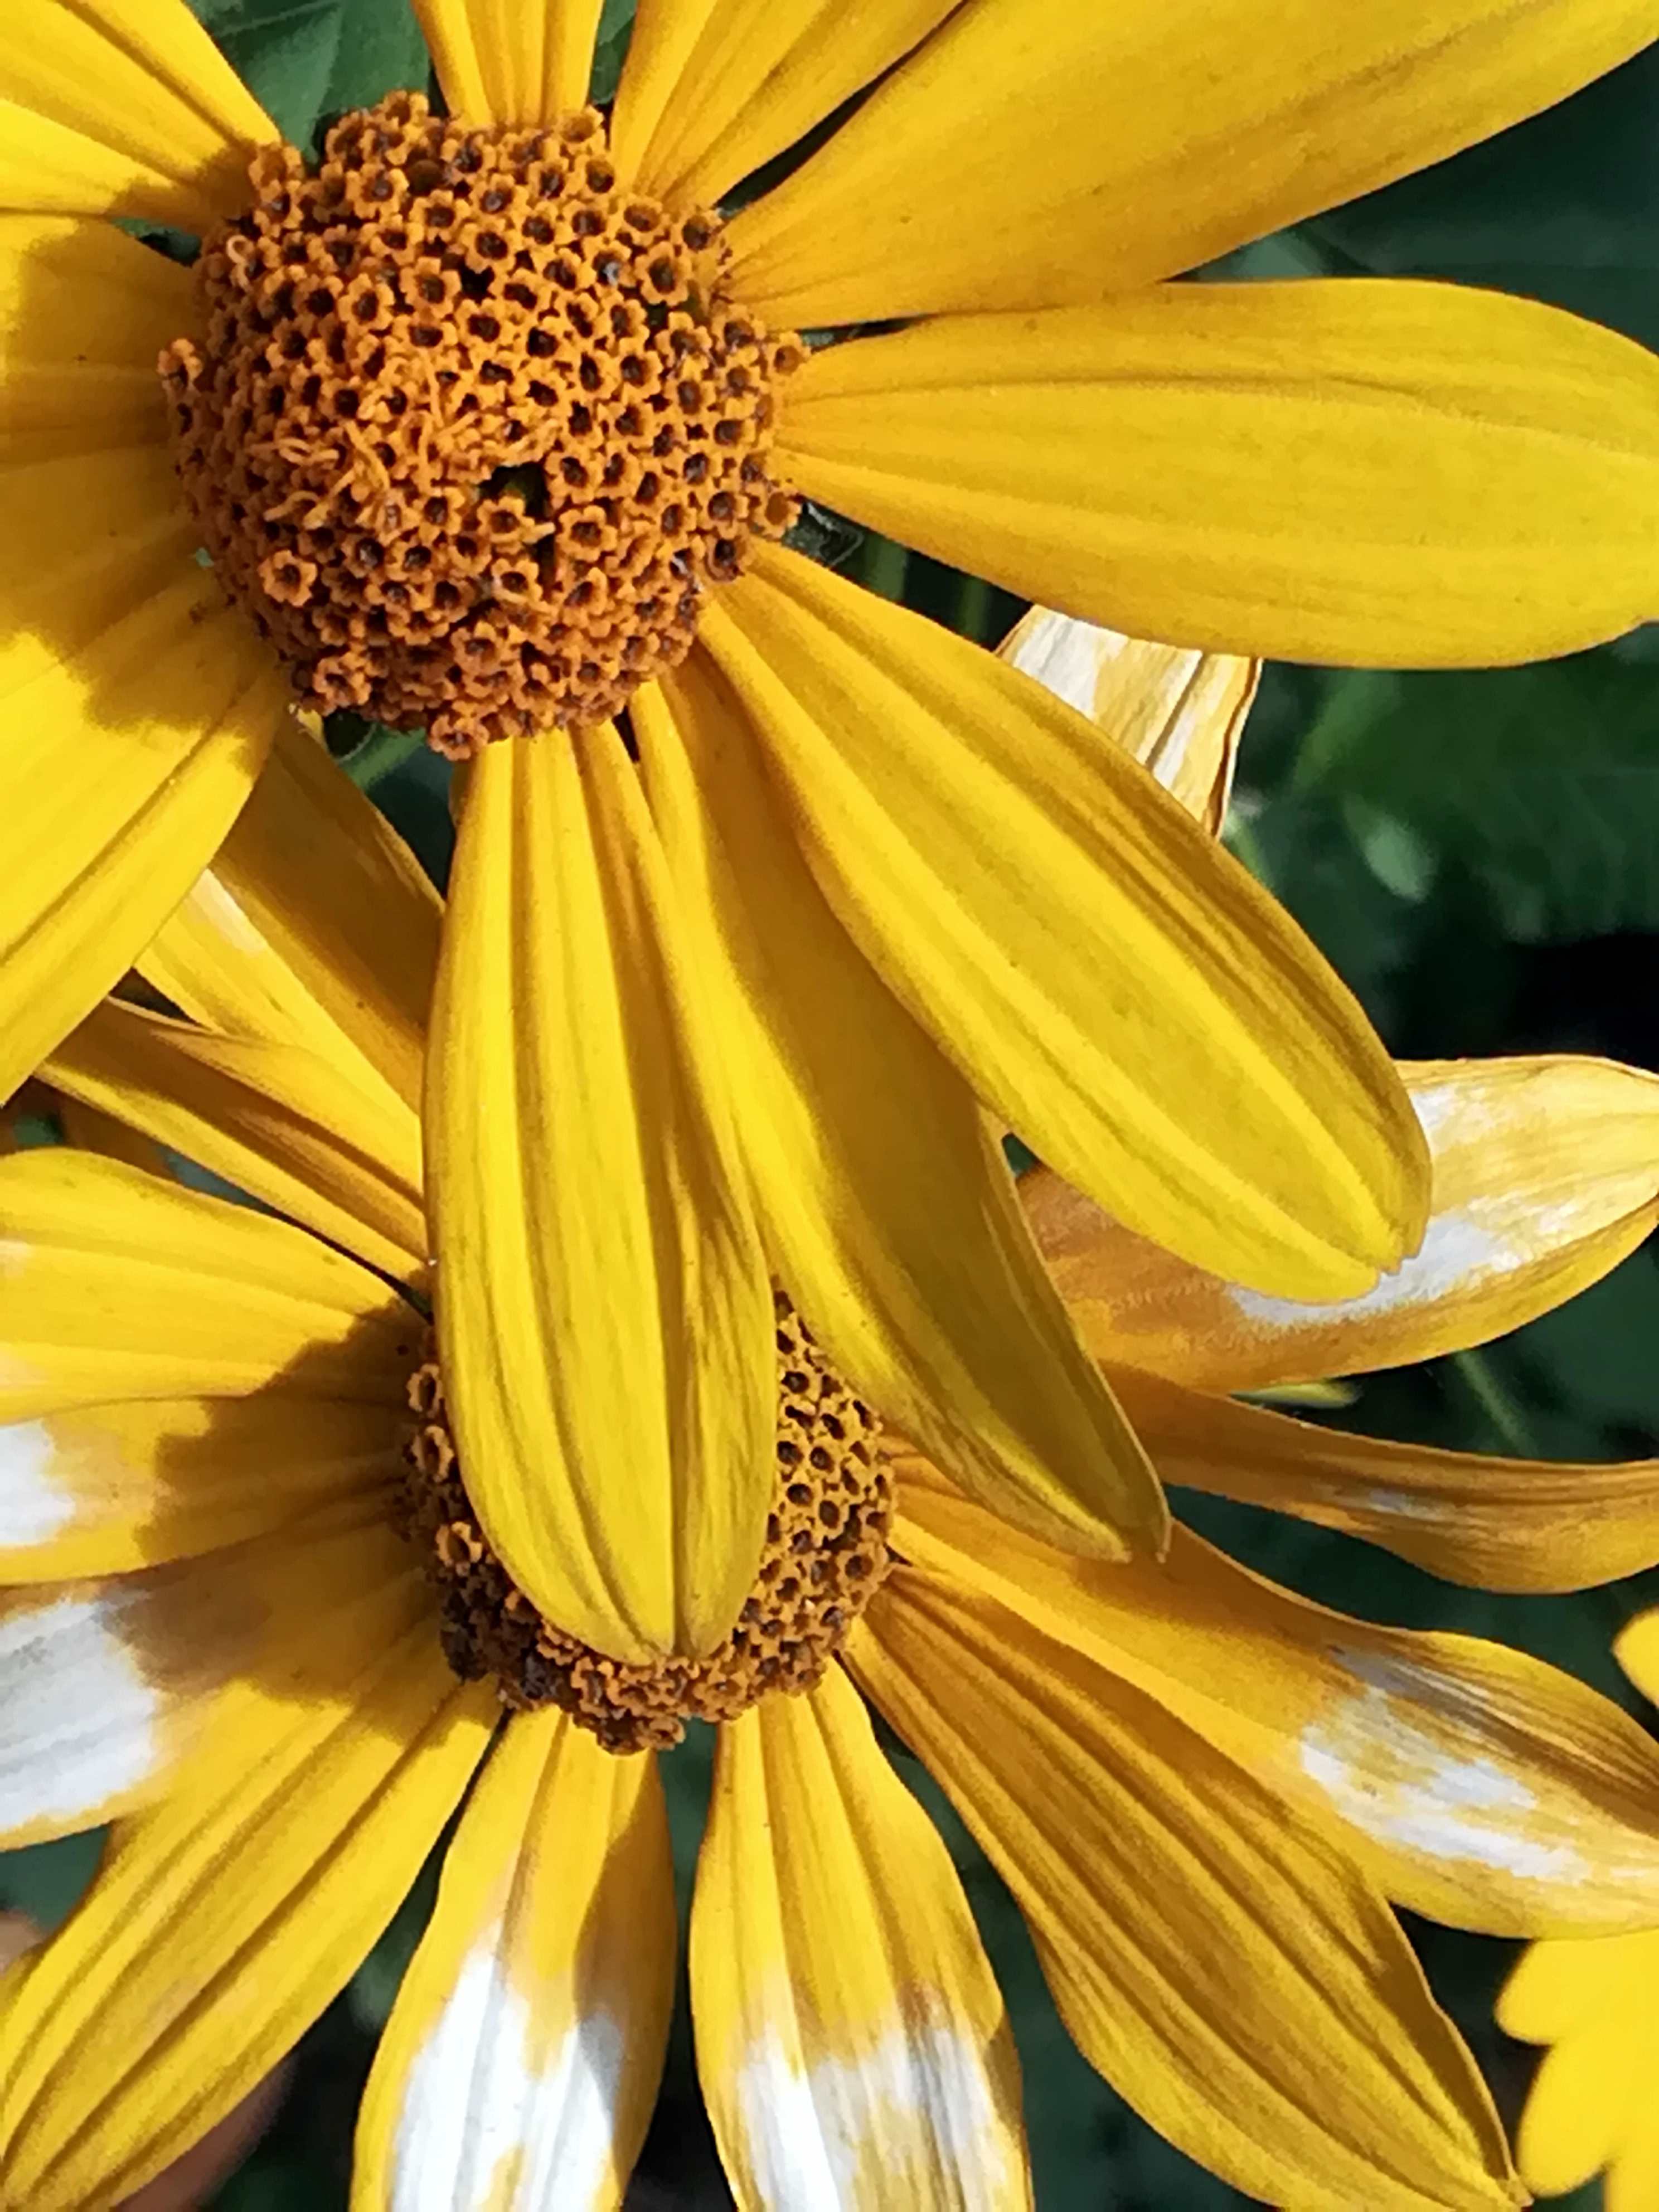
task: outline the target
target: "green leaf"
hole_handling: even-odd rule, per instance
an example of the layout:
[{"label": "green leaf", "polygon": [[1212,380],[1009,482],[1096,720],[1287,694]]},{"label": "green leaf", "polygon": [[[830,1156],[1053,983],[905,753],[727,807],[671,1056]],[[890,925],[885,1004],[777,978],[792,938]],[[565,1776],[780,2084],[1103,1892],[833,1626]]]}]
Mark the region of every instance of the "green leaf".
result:
[{"label": "green leaf", "polygon": [[606,106],[614,99],[632,33],[636,0],[604,0],[596,34],[596,47],[589,96],[596,105]]},{"label": "green leaf", "polygon": [[408,0],[192,0],[197,14],[286,138],[312,151],[319,118],[369,104],[398,88],[425,88],[430,70],[425,44]]},{"label": "green leaf", "polygon": [[1373,865],[1382,857],[1382,826],[1425,885],[1441,860],[1465,867],[1486,891],[1508,937],[1524,943],[1561,942],[1623,930],[1659,929],[1659,668],[1601,652],[1535,666],[1474,673],[1351,674],[1337,678],[1304,745],[1294,783],[1300,792],[1325,793],[1367,825]]}]

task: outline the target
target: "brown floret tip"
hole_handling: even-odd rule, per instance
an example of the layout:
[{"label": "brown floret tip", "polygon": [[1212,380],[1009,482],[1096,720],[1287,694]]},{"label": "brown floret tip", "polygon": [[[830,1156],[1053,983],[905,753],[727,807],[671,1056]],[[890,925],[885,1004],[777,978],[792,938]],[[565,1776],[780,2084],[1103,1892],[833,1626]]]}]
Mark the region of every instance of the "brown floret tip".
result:
[{"label": "brown floret tip", "polygon": [[431,1344],[408,1389],[414,1422],[406,1443],[398,1519],[439,1592],[442,1645],[453,1671],[465,1681],[494,1676],[503,1704],[519,1710],[557,1705],[616,1753],[668,1747],[682,1740],[686,1719],[731,1720],[769,1692],[811,1690],[888,1571],[892,1492],[878,1417],[830,1370],[805,1325],[781,1292],[776,1298],[777,1376],[776,1492],[756,1584],[731,1635],[708,1658],[628,1665],[593,1650],[545,1622],[491,1550],[471,1507],[447,1419],[442,1379]]},{"label": "brown floret tip", "polygon": [[437,750],[463,758],[489,739],[605,719],[646,679],[684,659],[708,589],[739,574],[753,540],[782,537],[796,503],[769,471],[776,384],[805,358],[799,339],[769,333],[723,290],[726,250],[715,216],[665,205],[619,185],[598,112],[585,109],[544,130],[479,129],[432,115],[422,95],[400,93],[334,125],[314,171],[291,146],[263,149],[250,163],[252,208],[207,236],[197,269],[203,326],[161,355],[179,470],[215,571],[288,664],[301,704],[321,713],[348,708],[396,727],[423,726]]}]

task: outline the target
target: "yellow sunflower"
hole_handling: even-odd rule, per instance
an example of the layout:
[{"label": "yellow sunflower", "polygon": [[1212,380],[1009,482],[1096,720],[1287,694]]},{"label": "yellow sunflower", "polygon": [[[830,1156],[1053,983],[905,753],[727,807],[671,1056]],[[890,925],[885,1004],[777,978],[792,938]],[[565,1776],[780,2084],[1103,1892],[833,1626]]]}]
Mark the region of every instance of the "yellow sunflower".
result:
[{"label": "yellow sunflower", "polygon": [[[1535,1943],[1524,1956],[1498,1999],[1498,2025],[1522,2041],[1547,2045],[1522,2115],[1516,2144],[1517,2161],[1528,2184],[1541,2194],[1571,2191],[1602,2173],[1605,2212],[1646,2212],[1659,2201],[1659,2111],[1653,2094],[1659,2053],[1653,2030],[1653,1974],[1659,1966],[1659,1930],[1580,1941],[1553,1940]],[[1625,1671],[1646,1698],[1659,1700],[1659,1612],[1649,1611],[1632,1620],[1613,1644],[1614,1653]]]},{"label": "yellow sunflower", "polygon": [[[437,948],[436,905],[397,839],[316,746],[295,736],[146,964],[194,1020],[107,1003],[49,1061],[56,1091],[233,1182],[273,1211],[257,1212],[91,1152],[35,1147],[0,1167],[0,1842],[115,1823],[98,1877],[64,1930],[0,1981],[0,2197],[44,2212],[114,2204],[244,2095],[351,1974],[458,1807],[436,1910],[387,2028],[359,2127],[358,2207],[617,2205],[646,2126],[665,2039],[677,1936],[662,1798],[653,1753],[696,1714],[720,1724],[690,1939],[698,2063],[726,2169],[745,2212],[1027,2203],[1017,2069],[1004,2011],[945,1849],[875,1744],[860,1690],[926,1761],[1016,1895],[1079,2047],[1158,2128],[1249,2193],[1292,2208],[1501,2208],[1516,2191],[1486,2095],[1383,1901],[1504,1934],[1625,1932],[1659,1920],[1659,1753],[1629,1718],[1565,1674],[1494,1644],[1378,1627],[1305,1602],[1177,1528],[1165,1565],[1083,1561],[991,1515],[848,1386],[786,1297],[776,1305],[766,1552],[736,1633],[709,1658],[620,1667],[542,1616],[496,1560],[473,1505],[423,1316],[400,1288],[424,1279],[417,1121],[403,1097]],[[1659,1560],[1652,1468],[1530,1467],[1338,1436],[1219,1395],[1427,1356],[1531,1317],[1617,1261],[1659,1215],[1659,1079],[1565,1057],[1407,1071],[1434,1160],[1435,1200],[1421,1257],[1347,1304],[1303,1308],[1204,1274],[1137,1238],[1044,1171],[1024,1180],[1029,1214],[1076,1316],[1171,1478],[1366,1534],[1452,1578],[1500,1588],[1557,1588]],[[1109,690],[1137,671],[1143,750],[1212,819],[1249,673],[1036,619],[1015,646]],[[283,895],[298,820],[315,840],[309,901]]]},{"label": "yellow sunflower", "polygon": [[[1654,611],[1659,371],[1638,348],[1538,306],[1430,284],[1170,285],[1200,259],[1446,153],[1557,98],[1636,49],[1653,28],[1647,0],[1389,0],[1334,19],[1322,0],[1032,10],[1026,0],[643,0],[611,118],[585,107],[599,0],[421,0],[447,115],[414,90],[339,123],[311,167],[275,131],[179,0],[23,0],[0,31],[0,252],[12,843],[0,890],[0,1084],[19,1080],[115,981],[207,860],[269,751],[284,695],[415,724],[472,766],[436,1005],[427,1127],[455,1420],[492,1539],[538,1602],[622,1657],[706,1650],[732,1624],[762,1540],[773,1267],[800,1285],[830,1352],[930,1444],[948,1427],[964,1480],[1033,1532],[1101,1554],[1158,1547],[1163,1510],[1133,1437],[1073,1345],[1003,1190],[980,1103],[1125,1223],[1265,1295],[1344,1296],[1415,1243],[1425,1188],[1416,1123],[1349,998],[1255,888],[1086,726],[989,655],[846,583],[785,543],[803,495],[1073,612],[1201,644],[1349,661],[1494,661],[1580,647]],[[193,273],[137,242],[112,217],[200,235]],[[823,141],[769,191],[775,155]]]}]

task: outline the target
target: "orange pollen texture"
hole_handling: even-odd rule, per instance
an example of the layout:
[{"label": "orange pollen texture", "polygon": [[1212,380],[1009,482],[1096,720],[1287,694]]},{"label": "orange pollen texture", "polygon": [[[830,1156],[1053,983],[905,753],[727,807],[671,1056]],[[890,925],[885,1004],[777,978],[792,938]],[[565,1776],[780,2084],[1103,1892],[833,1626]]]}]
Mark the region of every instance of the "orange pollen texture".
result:
[{"label": "orange pollen texture", "polygon": [[557,1705],[616,1753],[670,1747],[684,1737],[685,1719],[731,1720],[770,1692],[810,1690],[889,1571],[891,1492],[878,1419],[827,1367],[801,1320],[778,1295],[777,1487],[757,1583],[730,1637],[706,1658],[627,1665],[578,1642],[544,1620],[495,1557],[468,1500],[446,1412],[442,1378],[432,1351],[410,1382],[409,1400],[416,1421],[406,1443],[398,1523],[420,1549],[440,1596],[442,1645],[453,1671],[465,1681],[494,1675],[503,1704],[518,1710]]},{"label": "orange pollen texture", "polygon": [[180,476],[216,572],[290,667],[301,703],[323,713],[348,708],[395,727],[423,726],[437,750],[465,758],[487,740],[609,717],[642,681],[684,658],[707,589],[740,574],[752,539],[781,538],[797,504],[769,472],[775,387],[805,356],[797,337],[773,336],[722,290],[727,251],[713,214],[666,208],[618,185],[599,112],[581,110],[548,129],[476,129],[432,114],[422,95],[400,93],[334,125],[315,172],[287,144],[264,149],[252,160],[252,208],[206,237],[197,268],[203,334],[179,338],[160,357]]}]

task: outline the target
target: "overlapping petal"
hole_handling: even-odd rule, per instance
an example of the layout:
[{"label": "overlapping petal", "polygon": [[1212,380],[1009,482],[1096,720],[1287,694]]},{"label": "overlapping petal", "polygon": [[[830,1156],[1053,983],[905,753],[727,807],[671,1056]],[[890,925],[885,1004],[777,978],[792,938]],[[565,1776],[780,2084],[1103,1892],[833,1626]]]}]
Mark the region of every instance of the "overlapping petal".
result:
[{"label": "overlapping petal", "polygon": [[856,943],[984,1099],[1054,1165],[1162,1243],[1253,1279],[1328,1295],[1362,1285],[1416,1239],[1423,1197],[1422,1148],[1391,1067],[1345,988],[1262,890],[1093,726],[993,656],[787,552],[769,550],[703,617],[707,647],[759,730],[818,885]]},{"label": "overlapping petal", "polygon": [[968,0],[795,176],[733,222],[738,291],[761,313],[798,328],[977,308],[1029,308],[1088,299],[1168,276],[1443,157],[1565,96],[1642,48],[1655,34],[1646,0],[1370,0],[1336,14],[1320,0],[1290,0],[1275,11],[1269,36],[1255,0],[1123,0],[1123,4],[1040,12],[1023,0]]},{"label": "overlapping petal", "polygon": [[[487,1686],[458,1689],[425,1616],[405,1636],[380,1644],[371,1661],[342,1662],[326,1696],[252,1679],[230,1690],[162,1805],[117,1826],[94,1885],[61,1933],[0,1984],[0,2034],[9,2059],[0,2083],[0,2193],[34,2212],[70,2212],[125,2197],[237,2102],[274,2065],[343,1984],[394,1911],[463,1791],[488,1740],[496,1704]],[[331,1650],[327,1613],[310,1621],[318,1657]]]},{"label": "overlapping petal", "polygon": [[637,694],[631,715],[701,988],[716,1006],[749,1172],[777,1270],[836,1365],[890,1418],[929,1444],[977,1495],[1062,1546],[1108,1552],[1160,1544],[1168,1519],[1139,1447],[1076,1340],[1022,1223],[1001,1155],[967,1085],[881,982],[835,919],[802,860],[738,699],[708,658],[697,653],[668,684]]},{"label": "overlapping petal", "polygon": [[27,1421],[118,1397],[145,1399],[239,1396],[277,1384],[284,1394],[397,1405],[419,1351],[420,1316],[374,1274],[290,1224],[94,1156],[43,1146],[0,1159],[0,1421]]},{"label": "overlapping petal", "polygon": [[489,747],[471,768],[434,1010],[426,1120],[440,1336],[455,1431],[471,1498],[498,1553],[545,1616],[598,1649],[635,1662],[667,1650],[706,1652],[729,1631],[754,1580],[773,1486],[774,1352],[770,1280],[737,1145],[720,1048],[695,986],[660,848],[638,781],[614,730],[605,726],[579,737]]},{"label": "overlapping petal", "polygon": [[724,2164],[744,2212],[811,2203],[865,2212],[1024,2212],[1031,2199],[1019,2115],[1019,2077],[1010,2026],[958,1879],[939,1834],[884,1759],[851,1683],[834,1667],[808,1696],[771,1699],[723,1729],[691,1923],[691,1990],[702,2084]]},{"label": "overlapping petal", "polygon": [[250,153],[278,134],[184,0],[18,0],[0,21],[0,207],[91,216],[146,216],[198,232],[234,210],[243,191]]},{"label": "overlapping petal", "polygon": [[[49,438],[67,454],[163,443],[169,425],[156,365],[158,352],[189,325],[191,295],[191,272],[107,224],[40,215],[0,214],[0,439],[9,460],[35,457]],[[84,548],[110,543],[105,510],[94,503],[56,520],[59,532],[72,520]],[[150,477],[157,521],[179,510],[176,483],[160,468]],[[13,614],[9,588],[0,605],[0,617]],[[49,532],[55,518],[40,514],[37,521]]]},{"label": "overlapping petal", "polygon": [[359,2119],[352,2203],[355,2212],[448,2212],[498,2203],[610,2212],[618,2206],[653,2108],[668,2031],[677,1936],[667,1823],[654,1759],[613,1758],[561,1714],[514,1717],[495,1748],[447,1853],[434,1915],[406,1976],[378,2051]]},{"label": "overlapping petal", "polygon": [[1650,1924],[1659,1897],[1659,1748],[1621,1708],[1531,1656],[1471,1637],[1384,1628],[1316,1606],[1252,1574],[1181,1527],[1160,1569],[1104,1571],[999,1527],[909,1462],[899,1470],[902,1554],[993,1597],[1042,1631],[1134,1681],[1328,1835],[1395,1899],[1449,1923],[1510,1935],[1610,1932]]},{"label": "overlapping petal", "polygon": [[1659,1217],[1659,1078],[1615,1063],[1570,1054],[1403,1065],[1401,1071],[1432,1155],[1432,1205],[1420,1249],[1359,1297],[1329,1305],[1272,1298],[1192,1267],[1126,1230],[1045,1170],[1022,1178],[1021,1196],[1039,1246],[1086,1343],[1109,1366],[1136,1366],[1203,1390],[1249,1390],[1422,1360],[1479,1343],[1538,1316],[1600,1278],[1644,1240]]},{"label": "overlapping petal", "polygon": [[1239,738],[1256,690],[1260,665],[1246,657],[1155,644],[1042,606],[1032,606],[999,647],[1000,656],[1091,720],[1153,775],[1210,835],[1218,835],[1226,812]]},{"label": "overlapping petal", "polygon": [[1066,612],[1189,645],[1350,665],[1486,665],[1557,654],[1618,635],[1659,607],[1659,362],[1644,349],[1595,325],[1529,301],[1450,285],[1344,280],[1161,287],[1094,307],[951,319],[816,351],[789,387],[780,422],[780,460],[803,491],[899,540]]},{"label": "overlapping petal", "polygon": [[412,0],[427,38],[449,111],[475,124],[543,125],[586,106],[602,0]]},{"label": "overlapping petal", "polygon": [[300,1048],[223,1036],[112,1000],[90,1015],[46,1063],[50,1079],[61,1089],[127,1121],[167,1146],[383,1272],[408,1279],[423,1275],[426,1247],[418,1122],[396,1099],[368,1097],[330,1061]]},{"label": "overlapping petal", "polygon": [[1576,1590],[1612,1582],[1659,1563],[1659,1460],[1588,1463],[1527,1461],[1397,1443],[1320,1425],[1124,1370],[1116,1372],[1114,1386],[1164,1481],[1261,1506],[1368,1540],[1451,1582],[1484,1589],[1540,1593]]},{"label": "overlapping petal", "polygon": [[854,1674],[940,1782],[1023,1910],[1063,2019],[1083,2053],[1162,2134],[1249,2194],[1290,2211],[1471,2212],[1518,2202],[1499,2125],[1470,2057],[1431,1996],[1405,1939],[1370,1885],[1273,1793],[1140,1690],[979,1593],[909,1567],[897,1569],[848,1646]]},{"label": "overlapping petal", "polygon": [[[207,871],[139,960],[145,977],[195,1020],[228,1036],[298,1047],[329,1060],[372,1099],[382,1085],[409,1114],[419,1109],[428,1008],[435,975],[443,906],[429,879],[382,814],[295,721],[284,718],[265,771]],[[400,1158],[407,1144],[393,1103],[383,1141]]]},{"label": "overlapping petal", "polygon": [[836,0],[643,0],[636,14],[616,105],[611,143],[620,171],[641,190],[683,204],[715,205],[740,180],[793,143],[907,52],[949,13],[956,0],[908,0],[849,11]]}]

